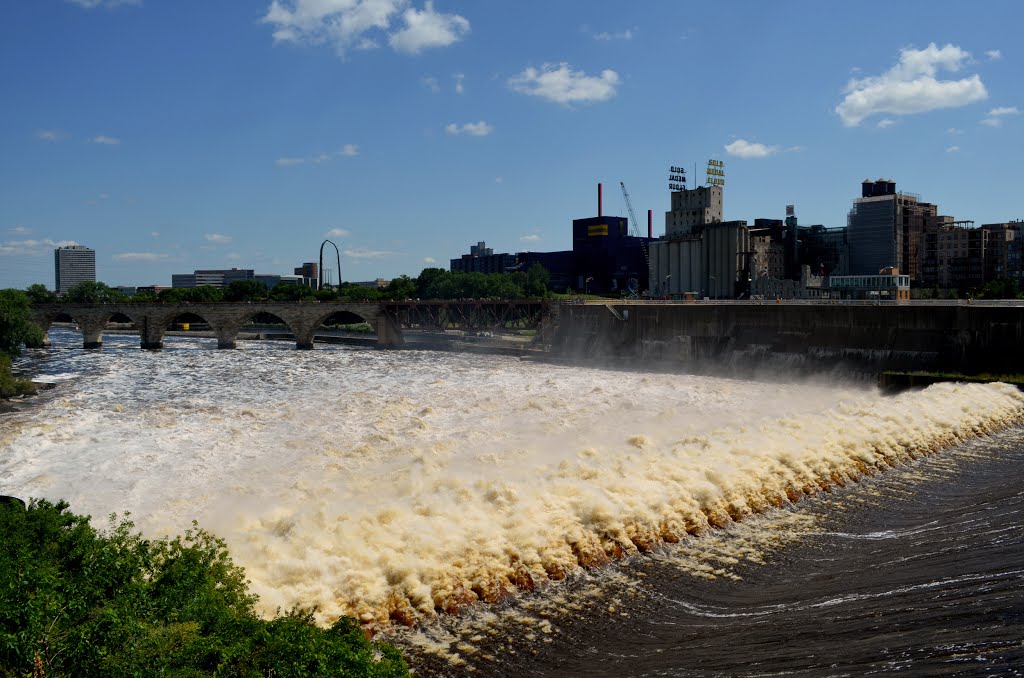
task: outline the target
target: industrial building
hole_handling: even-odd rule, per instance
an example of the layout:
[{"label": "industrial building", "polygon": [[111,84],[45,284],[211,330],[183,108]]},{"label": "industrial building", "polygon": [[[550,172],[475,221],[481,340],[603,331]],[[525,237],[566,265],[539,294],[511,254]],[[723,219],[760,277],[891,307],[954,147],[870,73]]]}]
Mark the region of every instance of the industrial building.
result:
[{"label": "industrial building", "polygon": [[471,247],[470,252],[450,261],[450,271],[493,273],[525,271],[535,263],[541,264],[550,274],[549,286],[553,291],[562,292],[569,290],[602,294],[626,293],[631,291],[642,292],[648,277],[646,247],[651,240],[649,227],[647,238],[630,234],[628,218],[617,216],[607,216],[603,214],[602,184],[598,184],[598,216],[572,220],[573,250],[547,252],[495,253],[482,241]]},{"label": "industrial building", "polygon": [[55,290],[58,295],[62,295],[72,288],[84,282],[96,282],[95,250],[84,246],[76,245],[55,248]]},{"label": "industrial building", "polygon": [[483,240],[470,247],[470,252],[450,261],[450,270],[454,272],[503,273],[516,268],[517,262],[515,255],[507,253],[495,254],[492,248],[488,248]]},{"label": "industrial building", "polygon": [[650,242],[650,267],[648,285],[652,296],[691,294],[698,297],[721,298],[734,298],[748,294],[751,274],[751,255],[753,251],[747,221],[723,221],[723,190],[721,186],[707,186],[671,192],[671,210],[665,213],[665,238]]}]

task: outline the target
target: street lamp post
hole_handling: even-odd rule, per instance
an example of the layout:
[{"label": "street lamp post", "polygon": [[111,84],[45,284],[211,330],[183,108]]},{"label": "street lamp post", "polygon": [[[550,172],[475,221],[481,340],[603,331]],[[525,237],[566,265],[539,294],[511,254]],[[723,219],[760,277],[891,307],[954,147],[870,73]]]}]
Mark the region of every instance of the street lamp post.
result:
[{"label": "street lamp post", "polygon": [[589,295],[589,284],[593,279],[593,277],[587,277],[585,280],[585,294]]}]

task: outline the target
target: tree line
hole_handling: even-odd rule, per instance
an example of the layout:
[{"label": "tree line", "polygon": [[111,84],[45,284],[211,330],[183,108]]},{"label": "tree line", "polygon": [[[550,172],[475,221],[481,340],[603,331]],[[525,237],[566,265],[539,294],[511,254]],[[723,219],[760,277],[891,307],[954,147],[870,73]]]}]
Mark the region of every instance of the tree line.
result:
[{"label": "tree line", "polygon": [[[101,282],[84,282],[66,292],[59,300],[74,303],[148,303],[157,302],[176,303],[187,302],[200,303],[278,301],[340,301],[355,302],[398,301],[412,299],[436,300],[453,299],[485,299],[502,300],[549,297],[550,276],[542,265],[534,264],[529,270],[494,274],[452,272],[439,268],[426,268],[415,278],[404,275],[393,279],[384,287],[369,287],[346,282],[336,288],[316,290],[306,286],[290,284],[278,284],[271,288],[256,280],[237,280],[222,288],[207,286],[165,289],[159,292],[141,291],[133,295],[127,295]],[[57,295],[39,283],[26,288],[25,293],[34,305],[58,302]]]}]

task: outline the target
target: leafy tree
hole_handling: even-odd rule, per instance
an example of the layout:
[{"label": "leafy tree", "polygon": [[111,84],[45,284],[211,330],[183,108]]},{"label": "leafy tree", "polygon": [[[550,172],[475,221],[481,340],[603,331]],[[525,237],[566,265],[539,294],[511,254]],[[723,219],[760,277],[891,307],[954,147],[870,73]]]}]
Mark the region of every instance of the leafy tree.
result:
[{"label": "leafy tree", "polygon": [[43,334],[37,325],[31,321],[28,295],[18,290],[6,289],[0,291],[0,396],[5,398],[13,396],[34,393],[36,389],[30,380],[13,377],[11,370],[11,358],[19,355],[22,347],[37,347],[42,345]]},{"label": "leafy tree", "polygon": [[977,297],[987,299],[1016,299],[1022,297],[1021,291],[1016,280],[1002,279],[998,279],[989,282],[978,292]]},{"label": "leafy tree", "polygon": [[437,280],[442,279],[450,273],[446,269],[436,268],[426,268],[422,270],[416,281],[416,297],[423,298],[427,298],[427,291]]},{"label": "leafy tree", "polygon": [[44,284],[36,283],[28,287],[25,292],[32,304],[53,303],[59,301],[56,293],[50,290]]},{"label": "leafy tree", "polygon": [[339,299],[339,295],[337,289],[331,289],[326,288],[315,291],[314,297],[319,301],[335,301]]},{"label": "leafy tree", "polygon": [[345,300],[353,302],[361,302],[378,301],[381,297],[381,293],[379,289],[375,287],[368,287],[345,283],[339,290],[339,297]]},{"label": "leafy tree", "polygon": [[22,346],[37,347],[42,345],[43,336],[41,330],[31,321],[29,306],[29,297],[23,292],[12,289],[0,290],[0,353],[12,357],[19,355]]},{"label": "leafy tree", "polygon": [[547,297],[550,283],[550,274],[546,268],[539,263],[534,263],[526,272],[527,279],[524,288],[526,296],[531,297]]},{"label": "leafy tree", "polygon": [[366,678],[407,676],[409,672],[398,652],[392,646],[369,643],[354,620],[343,618],[327,630],[316,627],[311,611],[298,608],[267,622],[255,613],[256,596],[248,592],[244,571],[232,562],[223,541],[196,527],[171,540],[144,540],[129,520],[112,517],[105,533],[91,527],[88,517],[69,513],[67,504],[35,500],[26,508],[15,502],[0,503],[0,582],[9,583],[0,587],[0,676],[122,676],[165,675],[188,676],[361,676]]},{"label": "leafy tree", "polygon": [[390,300],[402,300],[416,297],[417,281],[405,275],[403,275],[391,280],[389,284],[381,291],[383,297]]},{"label": "leafy tree", "polygon": [[269,295],[269,291],[263,283],[256,280],[235,280],[230,283],[224,292],[224,301],[235,302],[242,302],[261,301],[267,299]]},{"label": "leafy tree", "polygon": [[183,300],[196,303],[212,303],[224,301],[224,289],[212,286],[205,285],[192,288],[186,288]]},{"label": "leafy tree", "polygon": [[279,283],[270,290],[270,299],[277,301],[295,301],[310,300],[316,297],[313,289],[304,285],[288,284]]},{"label": "leafy tree", "polygon": [[185,302],[200,303],[210,303],[223,301],[224,297],[224,293],[222,289],[211,286],[200,286],[192,288],[174,288],[161,291],[158,296],[160,301],[168,303],[181,303]]},{"label": "leafy tree", "polygon": [[125,295],[119,291],[101,282],[85,281],[67,291],[64,295],[64,300],[74,303],[118,303],[125,300]]},{"label": "leafy tree", "polygon": [[127,301],[134,303],[152,303],[159,300],[158,296],[155,292],[148,290],[137,292]]}]

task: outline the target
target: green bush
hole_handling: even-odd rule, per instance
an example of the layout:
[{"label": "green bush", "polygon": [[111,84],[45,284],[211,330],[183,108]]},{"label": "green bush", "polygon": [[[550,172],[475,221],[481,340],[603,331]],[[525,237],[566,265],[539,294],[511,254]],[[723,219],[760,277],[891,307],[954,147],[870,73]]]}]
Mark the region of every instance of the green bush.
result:
[{"label": "green bush", "polygon": [[0,398],[8,398],[16,396],[36,394],[37,388],[31,380],[19,378],[14,376],[11,371],[11,360],[5,355],[0,352]]},{"label": "green bush", "polygon": [[254,611],[256,596],[248,592],[243,569],[233,563],[222,540],[195,526],[182,536],[167,540],[143,540],[128,519],[111,516],[107,531],[95,530],[87,517],[69,513],[67,503],[33,500],[25,510],[20,504],[0,501],[0,677],[54,676],[339,676],[391,677],[408,675],[407,667],[395,647],[368,642],[356,621],[344,617],[326,630],[315,626],[312,611],[297,608],[269,621],[259,618]]}]

